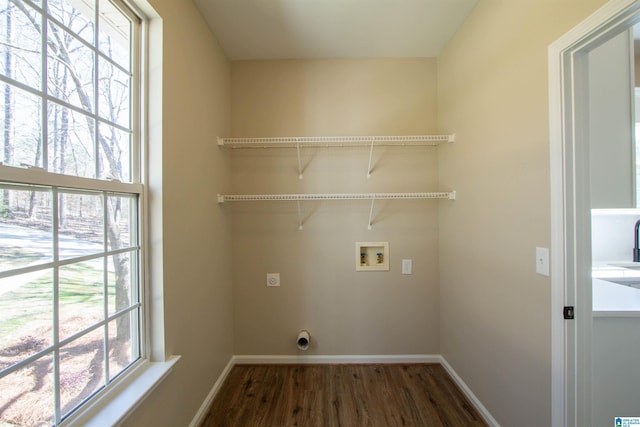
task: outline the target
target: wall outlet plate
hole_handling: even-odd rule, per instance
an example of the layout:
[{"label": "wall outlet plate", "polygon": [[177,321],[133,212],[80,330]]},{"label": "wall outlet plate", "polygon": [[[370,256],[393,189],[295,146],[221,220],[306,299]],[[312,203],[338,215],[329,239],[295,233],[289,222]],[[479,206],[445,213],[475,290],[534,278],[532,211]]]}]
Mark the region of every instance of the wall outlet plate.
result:
[{"label": "wall outlet plate", "polygon": [[402,259],[402,274],[405,275],[411,275],[412,273],[412,260],[410,259]]},{"label": "wall outlet plate", "polygon": [[547,248],[536,247],[536,273],[545,276],[550,276],[549,257],[549,249]]},{"label": "wall outlet plate", "polygon": [[266,283],[267,287],[275,287],[280,286],[280,274],[278,273],[267,273]]}]

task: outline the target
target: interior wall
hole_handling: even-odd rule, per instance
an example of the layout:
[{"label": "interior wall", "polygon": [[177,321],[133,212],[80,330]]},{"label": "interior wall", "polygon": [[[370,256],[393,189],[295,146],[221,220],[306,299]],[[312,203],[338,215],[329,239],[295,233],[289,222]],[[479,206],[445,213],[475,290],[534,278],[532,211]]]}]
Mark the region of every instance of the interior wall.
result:
[{"label": "interior wall", "polygon": [[[374,206],[372,231],[367,229],[371,204],[367,201],[300,202],[303,230],[299,230],[297,202],[239,202],[221,207],[226,212],[232,212],[235,352],[241,355],[297,355],[295,339],[299,330],[308,329],[312,344],[305,354],[346,355],[439,354],[437,247],[438,234],[437,205],[448,201],[424,200],[376,201]],[[436,132],[436,60],[427,59],[232,61],[232,136],[240,137],[374,135],[424,134]],[[235,194],[402,192],[437,191],[437,147],[375,148],[371,178],[367,179],[369,148],[304,148],[301,153],[303,180],[298,179],[298,163],[296,149],[232,150],[232,185]],[[390,272],[356,272],[356,241],[387,241],[390,247]],[[266,287],[266,273],[281,273],[281,287]],[[401,259],[413,259],[413,275],[401,275]]]},{"label": "interior wall", "polygon": [[588,98],[593,101],[588,104],[589,164],[589,178],[590,204],[593,209],[632,208],[636,207],[635,180],[635,157],[630,154],[634,152],[634,105],[633,67],[630,56],[632,37],[632,30],[624,31],[588,52]]},{"label": "interior wall", "polygon": [[457,142],[439,150],[439,178],[441,187],[457,189],[458,198],[454,204],[440,204],[439,229],[441,337],[441,352],[501,425],[538,426],[551,424],[551,347],[550,278],[535,274],[535,248],[550,245],[547,46],[604,4],[605,0],[514,1],[482,0],[438,58],[438,122],[441,130],[457,133]]},{"label": "interior wall", "polygon": [[230,185],[228,154],[218,150],[215,136],[229,133],[230,118],[230,65],[202,17],[191,1],[148,0],[162,20],[162,24],[157,23],[151,43],[154,47],[160,43],[163,62],[152,70],[151,91],[155,97],[162,91],[161,116],[157,105],[150,105],[152,129],[149,144],[153,162],[149,168],[156,176],[161,173],[161,183],[149,187],[151,204],[161,204],[160,210],[151,211],[152,222],[162,214],[163,230],[153,235],[153,246],[159,245],[163,251],[162,276],[153,278],[154,292],[164,299],[164,331],[158,332],[165,342],[165,354],[183,356],[171,372],[124,423],[129,426],[185,426],[189,424],[233,354],[233,334],[231,260],[231,225],[227,213],[220,209],[214,194],[227,190]]}]

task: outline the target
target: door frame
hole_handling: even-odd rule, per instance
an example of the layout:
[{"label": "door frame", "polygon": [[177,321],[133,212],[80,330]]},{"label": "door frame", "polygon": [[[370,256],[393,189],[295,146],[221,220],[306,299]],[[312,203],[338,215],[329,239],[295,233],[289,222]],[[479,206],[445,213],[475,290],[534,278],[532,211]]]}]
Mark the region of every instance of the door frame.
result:
[{"label": "door frame", "polygon": [[[587,53],[640,20],[640,0],[611,0],[582,22],[549,46],[548,54],[549,68],[549,84],[551,227],[552,397],[552,426],[591,426],[590,350],[591,328],[591,293],[585,284],[591,284],[591,226],[590,222],[588,130],[586,115],[588,105],[587,80]],[[575,320],[565,320],[563,314],[564,306],[575,306]]]}]

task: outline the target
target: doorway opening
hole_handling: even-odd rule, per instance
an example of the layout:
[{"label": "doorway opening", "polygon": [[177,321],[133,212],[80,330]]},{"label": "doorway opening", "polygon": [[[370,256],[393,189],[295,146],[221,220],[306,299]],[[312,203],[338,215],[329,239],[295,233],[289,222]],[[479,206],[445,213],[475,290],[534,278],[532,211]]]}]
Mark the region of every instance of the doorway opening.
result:
[{"label": "doorway opening", "polygon": [[[599,368],[598,361],[609,354],[621,353],[621,349],[604,347],[617,345],[613,342],[600,342],[597,335],[602,326],[601,317],[607,319],[606,324],[617,329],[619,336],[624,337],[630,329],[621,315],[599,316],[594,309],[594,298],[598,298],[593,286],[594,255],[600,248],[594,248],[593,213],[599,209],[630,209],[630,215],[640,215],[640,211],[635,212],[635,175],[622,169],[635,170],[635,145],[633,141],[633,89],[629,94],[628,115],[622,118],[629,121],[628,136],[619,137],[630,148],[614,147],[610,134],[600,137],[598,123],[605,127],[613,122],[604,116],[610,107],[599,110],[610,90],[599,94],[600,84],[615,79],[596,67],[603,54],[607,62],[608,48],[613,42],[630,43],[631,28],[640,21],[640,0],[612,0],[587,19],[551,45],[549,49],[550,117],[552,296],[552,418],[554,426],[577,426],[614,425],[614,415],[626,416],[639,415],[626,412],[610,414],[606,411],[622,410],[594,406],[594,392],[597,396],[602,383],[593,379],[612,374]],[[622,403],[625,397],[614,390],[609,390],[609,402]],[[573,307],[574,320],[564,319],[565,307]],[[618,173],[622,177],[613,183],[601,181]],[[608,200],[616,192],[624,199]],[[615,370],[625,369],[618,364],[608,364]],[[613,165],[605,166],[603,160],[614,159]],[[640,327],[640,313],[634,319]],[[619,148],[620,156],[612,155]],[[607,145],[597,145],[605,139]],[[606,74],[598,79],[600,71]],[[636,389],[640,390],[640,380]]]}]

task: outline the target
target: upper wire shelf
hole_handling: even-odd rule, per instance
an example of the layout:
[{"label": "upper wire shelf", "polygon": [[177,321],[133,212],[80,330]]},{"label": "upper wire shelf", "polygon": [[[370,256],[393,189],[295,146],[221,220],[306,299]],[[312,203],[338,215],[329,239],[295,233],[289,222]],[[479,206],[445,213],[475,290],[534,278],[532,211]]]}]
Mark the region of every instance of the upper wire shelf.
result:
[{"label": "upper wire shelf", "polygon": [[218,203],[242,201],[302,201],[325,200],[379,200],[402,199],[444,199],[455,200],[456,196],[456,191],[449,192],[421,192],[399,193],[352,193],[348,194],[340,193],[310,194],[269,194],[239,195],[217,194]]},{"label": "upper wire shelf", "polygon": [[448,135],[417,135],[395,136],[332,136],[310,137],[274,137],[240,138],[229,138],[217,137],[218,146],[227,146],[233,148],[285,148],[308,147],[346,147],[369,146],[436,146],[442,143],[451,142],[455,142],[455,134]]}]

